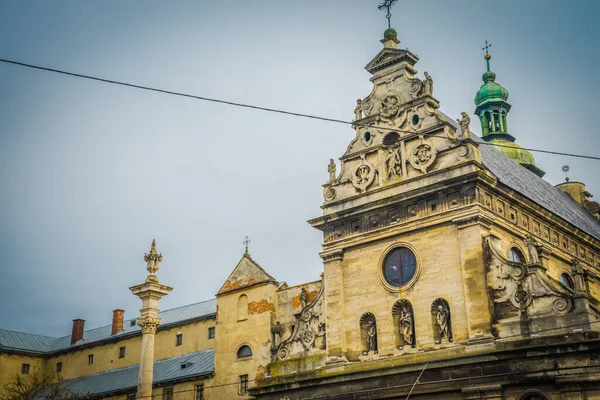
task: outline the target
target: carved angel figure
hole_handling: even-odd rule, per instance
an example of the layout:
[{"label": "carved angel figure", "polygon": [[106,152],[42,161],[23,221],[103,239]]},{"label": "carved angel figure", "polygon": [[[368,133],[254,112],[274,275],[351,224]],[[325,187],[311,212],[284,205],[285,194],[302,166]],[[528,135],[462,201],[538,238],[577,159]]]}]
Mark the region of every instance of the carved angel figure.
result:
[{"label": "carved angel figure", "polygon": [[388,155],[386,159],[386,166],[387,174],[388,178],[401,175],[401,163],[400,156],[397,150],[390,149]]},{"label": "carved angel figure", "polygon": [[330,159],[330,163],[328,164],[329,182],[331,184],[333,184],[335,180],[336,166],[336,165],[333,159]]},{"label": "carved angel figure", "polygon": [[469,115],[465,112],[461,113],[462,118],[457,120],[461,128],[461,134],[459,138],[462,139],[466,139],[470,138],[470,119]]}]

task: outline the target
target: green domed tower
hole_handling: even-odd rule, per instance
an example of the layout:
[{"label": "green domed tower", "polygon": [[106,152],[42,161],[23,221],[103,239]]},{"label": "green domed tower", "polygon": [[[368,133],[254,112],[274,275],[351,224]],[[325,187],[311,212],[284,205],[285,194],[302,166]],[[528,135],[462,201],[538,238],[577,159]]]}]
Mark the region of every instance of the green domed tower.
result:
[{"label": "green domed tower", "polygon": [[479,118],[481,122],[482,132],[482,137],[486,142],[494,144],[498,150],[519,164],[541,177],[546,173],[536,166],[534,156],[528,151],[522,148],[516,143],[514,143],[515,139],[508,131],[507,115],[510,110],[511,106],[508,102],[509,93],[507,89],[495,82],[496,74],[490,70],[490,61],[491,57],[487,50],[488,46],[486,40],[486,53],[484,57],[487,64],[487,71],[482,75],[483,84],[477,92],[474,101],[476,106],[475,113]]}]

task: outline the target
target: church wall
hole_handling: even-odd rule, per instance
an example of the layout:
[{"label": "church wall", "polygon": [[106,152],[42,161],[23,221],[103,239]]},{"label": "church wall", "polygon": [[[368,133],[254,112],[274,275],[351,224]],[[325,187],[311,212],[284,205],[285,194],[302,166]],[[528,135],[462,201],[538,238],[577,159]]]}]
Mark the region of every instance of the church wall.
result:
[{"label": "church wall", "polygon": [[30,374],[36,373],[40,373],[44,371],[44,359],[41,357],[37,357],[25,355],[1,353],[0,356],[0,392],[1,392],[5,384],[13,380],[16,376],[21,375],[21,369],[23,364],[30,364]]},{"label": "church wall", "polygon": [[313,302],[319,292],[322,282],[321,280],[318,281],[312,282],[282,289],[277,292],[278,306],[276,317],[276,321],[280,322],[285,327],[285,333],[281,335],[281,340],[287,339],[291,334],[291,327],[295,322],[294,314],[301,311],[300,296],[302,288],[305,288],[308,294],[308,298],[307,303]]},{"label": "church wall", "polygon": [[[271,359],[270,347],[271,343],[270,336],[271,322],[277,310],[277,284],[268,283],[249,287],[245,289],[226,293],[217,297],[218,319],[217,317],[215,348],[215,384],[224,386],[219,389],[219,399],[243,398],[238,396],[240,375],[248,375],[249,380],[248,387],[252,387],[255,380],[264,379],[268,374],[267,367]],[[237,352],[241,345],[248,345],[252,350],[252,357],[238,359]],[[240,296],[247,296],[245,309],[246,313],[238,309]]]},{"label": "church wall", "polygon": [[[48,358],[45,363],[45,368],[50,372],[56,371],[56,364],[62,361],[62,370],[60,375],[64,379],[71,379],[76,377],[85,376],[108,370],[140,364],[141,335],[82,349]],[[208,349],[214,348],[214,339],[208,339],[208,327],[215,327],[215,319],[209,319],[158,331],[155,338],[155,360],[167,358]],[[176,333],[183,333],[182,345],[176,346]],[[119,358],[119,347],[126,347],[126,353],[124,358]],[[92,365],[88,365],[88,358],[89,354],[94,354],[94,361]]]},{"label": "church wall", "polygon": [[[455,342],[465,342],[468,338],[467,317],[465,308],[464,291],[457,231],[455,227],[447,225],[439,227],[407,233],[350,248],[345,251],[343,261],[344,279],[344,306],[345,336],[347,347],[347,358],[356,360],[364,349],[359,324],[359,320],[364,313],[371,312],[376,316],[379,355],[413,353],[419,350],[432,349],[441,346],[434,344],[434,338],[431,314],[432,303],[438,298],[444,298],[449,304],[451,312],[452,329]],[[419,276],[413,286],[399,293],[388,291],[380,281],[378,270],[382,268],[383,255],[390,247],[406,244],[415,250],[419,267]],[[417,348],[400,351],[396,347],[397,328],[392,315],[392,307],[400,298],[409,300],[413,305]],[[442,346],[454,346],[446,341]]]}]

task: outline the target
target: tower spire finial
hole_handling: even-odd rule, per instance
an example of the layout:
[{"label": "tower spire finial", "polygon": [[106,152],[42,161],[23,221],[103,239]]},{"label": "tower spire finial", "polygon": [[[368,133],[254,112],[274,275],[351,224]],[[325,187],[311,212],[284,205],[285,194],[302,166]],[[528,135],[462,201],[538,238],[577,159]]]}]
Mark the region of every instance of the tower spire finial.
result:
[{"label": "tower spire finial", "polygon": [[484,47],[481,49],[486,51],[486,55],[485,53],[484,58],[486,60],[487,66],[487,71],[490,71],[490,62],[491,56],[488,51],[489,47],[493,46],[492,45],[490,42],[489,44],[487,38],[485,41],[485,47]]},{"label": "tower spire finial", "polygon": [[379,10],[383,10],[385,7],[386,11],[386,17],[388,21],[388,29],[391,29],[391,7],[399,0],[384,0],[378,7]]}]

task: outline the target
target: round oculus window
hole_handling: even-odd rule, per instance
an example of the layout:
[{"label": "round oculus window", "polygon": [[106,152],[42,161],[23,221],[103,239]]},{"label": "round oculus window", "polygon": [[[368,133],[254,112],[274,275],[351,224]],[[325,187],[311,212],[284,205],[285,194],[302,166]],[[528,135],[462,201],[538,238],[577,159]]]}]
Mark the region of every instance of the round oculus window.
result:
[{"label": "round oculus window", "polygon": [[383,272],[386,282],[394,287],[399,287],[407,284],[414,276],[416,272],[416,258],[413,252],[409,249],[405,247],[401,247],[393,250],[385,257],[383,264]]}]

